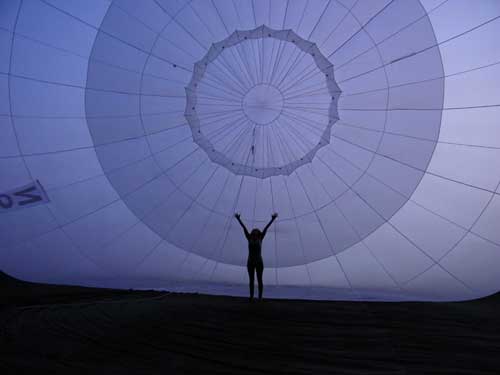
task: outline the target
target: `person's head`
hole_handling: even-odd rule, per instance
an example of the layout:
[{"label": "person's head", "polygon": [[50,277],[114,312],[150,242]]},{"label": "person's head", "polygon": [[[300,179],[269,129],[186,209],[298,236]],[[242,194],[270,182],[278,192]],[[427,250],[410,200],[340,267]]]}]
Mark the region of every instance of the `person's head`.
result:
[{"label": "person's head", "polygon": [[262,237],[262,233],[260,229],[255,228],[251,230],[250,237],[255,240],[258,239],[260,239]]}]

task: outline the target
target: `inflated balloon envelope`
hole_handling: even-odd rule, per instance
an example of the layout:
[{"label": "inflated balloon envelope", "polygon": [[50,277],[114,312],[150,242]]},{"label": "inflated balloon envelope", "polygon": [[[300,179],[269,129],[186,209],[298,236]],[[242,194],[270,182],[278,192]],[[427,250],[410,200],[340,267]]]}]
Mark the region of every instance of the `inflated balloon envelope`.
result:
[{"label": "inflated balloon envelope", "polygon": [[[232,215],[239,211],[249,227],[264,227],[273,211],[280,214],[263,243],[265,296],[340,299],[401,300],[459,300],[487,295],[500,289],[500,238],[499,225],[500,135],[498,123],[500,99],[500,50],[497,42],[500,29],[499,1],[246,1],[147,1],[73,2],[46,0],[42,1],[5,1],[0,3],[0,202],[0,269],[22,279],[103,286],[151,287],[245,295],[247,286],[245,239]],[[18,192],[33,187],[40,201]]]}]

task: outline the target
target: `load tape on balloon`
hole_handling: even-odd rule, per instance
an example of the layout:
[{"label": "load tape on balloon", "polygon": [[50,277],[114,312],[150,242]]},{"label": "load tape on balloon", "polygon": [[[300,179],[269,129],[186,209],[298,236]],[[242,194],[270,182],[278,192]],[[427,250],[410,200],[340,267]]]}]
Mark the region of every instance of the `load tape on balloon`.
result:
[{"label": "load tape on balloon", "polygon": [[37,180],[30,183],[5,192],[0,193],[0,213],[8,212],[24,208],[31,207],[49,202],[49,199],[43,187],[40,182]]}]

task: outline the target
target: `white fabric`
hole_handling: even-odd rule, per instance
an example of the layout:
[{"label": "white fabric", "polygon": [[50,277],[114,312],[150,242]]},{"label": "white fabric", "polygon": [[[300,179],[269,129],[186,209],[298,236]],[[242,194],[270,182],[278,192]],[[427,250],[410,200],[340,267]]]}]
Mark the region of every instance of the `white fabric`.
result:
[{"label": "white fabric", "polygon": [[[261,0],[182,0],[112,1],[15,0],[0,2],[0,193],[40,180],[51,202],[0,214],[0,270],[28,280],[107,286],[185,288],[216,293],[247,283],[245,237],[232,215],[238,211],[249,228],[265,226],[274,211],[280,213],[263,244],[266,283],[273,286],[273,295],[290,297],[312,295],[322,298],[458,300],[483,296],[500,289],[500,198],[500,129],[498,122],[500,99],[500,3],[495,0],[379,0]],[[331,292],[312,292],[316,288],[330,288]]]}]

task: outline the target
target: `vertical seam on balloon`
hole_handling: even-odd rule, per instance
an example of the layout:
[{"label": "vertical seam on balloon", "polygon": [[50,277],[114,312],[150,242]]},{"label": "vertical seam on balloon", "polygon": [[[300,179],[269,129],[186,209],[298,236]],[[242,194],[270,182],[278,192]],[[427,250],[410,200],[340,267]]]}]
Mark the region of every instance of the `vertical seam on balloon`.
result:
[{"label": "vertical seam on balloon", "polygon": [[[161,205],[158,205],[146,215],[138,219],[153,232],[157,232],[143,220],[152,212],[155,211],[166,203],[174,193],[174,192],[181,191],[180,187],[166,174],[164,169],[161,166],[153,152],[149,139],[149,135],[146,131],[146,128],[144,122],[142,110],[142,95],[144,80],[144,73],[153,49],[156,45],[161,34],[175,19],[175,18],[190,2],[186,2],[178,11],[175,15],[172,16],[161,7],[156,0],[155,1],[156,5],[171,19],[163,27],[161,31],[157,33],[154,41],[149,52],[146,56],[141,73],[140,84],[140,94],[138,102],[139,115],[140,122],[143,132],[145,141],[148,146],[149,152],[152,159],[154,161],[160,172],[155,178],[156,179],[163,175],[172,183],[175,188],[173,192],[172,191],[167,200],[162,201]],[[196,172],[203,163],[195,169]],[[159,237],[166,241],[163,237],[159,235]],[[193,202],[192,197],[188,196]],[[193,154],[197,151],[194,149]]]},{"label": "vertical seam on balloon", "polygon": [[[90,58],[70,50],[56,46],[44,41],[16,32],[11,31],[5,28],[0,26],[0,30],[4,31],[10,34],[12,34],[19,38],[25,39],[33,43],[62,52],[66,53],[73,56],[77,57],[85,61],[93,61],[100,64],[131,73],[140,74],[140,72],[117,65],[95,58]],[[178,81],[158,76],[151,74],[146,74],[146,75],[159,80],[181,83],[182,82]]]},{"label": "vertical seam on balloon", "polygon": [[[193,244],[189,251],[183,249],[181,249],[187,253],[184,259],[178,267],[180,269],[182,268],[187,260],[191,254],[193,249],[194,249],[195,244]],[[198,274],[204,267],[209,260],[213,261],[212,256],[213,258],[213,252],[212,254],[208,256],[208,255],[204,256],[197,254],[198,255],[205,258],[205,261],[195,274]],[[214,208],[220,198],[222,194],[222,192],[225,187],[227,183],[227,178],[224,186],[218,198],[216,203],[214,204]],[[211,217],[213,210],[210,209],[203,206],[202,207],[208,210],[210,213],[209,217]],[[208,225],[208,218],[205,226],[205,228],[207,223]]]},{"label": "vertical seam on balloon", "polygon": [[[437,47],[450,41],[463,36],[470,32],[474,31],[483,26],[500,18],[500,15],[488,20],[479,25],[476,26],[441,42],[436,43],[421,50],[416,52],[410,56],[407,57],[408,59],[417,56],[421,53],[431,49]],[[350,77],[338,82],[341,83],[354,79],[356,79],[362,76],[383,68],[393,63],[392,62],[388,62],[390,63],[385,64],[356,75]]]},{"label": "vertical seam on balloon", "polygon": [[452,273],[439,263],[439,260],[436,260],[425,251],[406,235],[399,230],[390,220],[386,220],[382,214],[381,214],[365,199],[354,189],[351,189],[354,193],[380,217],[387,224],[394,229],[397,233],[403,237],[412,245],[428,258],[436,265],[462,284],[464,286],[471,291],[475,290],[469,286],[463,281],[458,278]]},{"label": "vertical seam on balloon", "polygon": [[[423,15],[411,22],[390,35],[379,41],[378,41],[376,45],[379,45],[390,39],[409,27],[427,17],[428,18],[430,14],[436,10],[449,1],[450,0],[445,0],[427,12],[422,6],[423,11]],[[375,48],[375,45],[357,55],[353,58],[344,63],[339,65],[337,68],[339,70],[343,67],[351,63],[361,56]]]},{"label": "vertical seam on balloon", "polygon": [[[228,226],[226,231],[225,229],[225,233],[223,241],[218,251],[218,254],[217,259],[223,250],[226,243],[228,234],[233,223],[231,214],[230,216],[229,214],[228,221]],[[242,187],[244,179],[247,176],[243,175],[240,181],[240,183],[237,195],[233,204],[232,212],[233,211],[234,212],[238,204]],[[216,263],[213,269],[209,279],[211,281],[219,264],[219,263],[223,263],[216,259]],[[247,156],[247,162],[250,155],[250,150]]]},{"label": "vertical seam on balloon", "polygon": [[[191,201],[190,203],[183,212],[181,216],[176,220],[175,224],[171,227],[166,235],[167,238],[169,238],[171,234],[182,219],[191,208],[201,194],[209,183],[219,168],[220,166],[217,165],[212,173],[200,190],[196,195]],[[182,249],[181,247],[172,242],[168,241],[170,243],[178,247],[186,252],[186,256],[183,262],[177,267],[180,269],[183,267],[188,258],[191,253],[190,251]],[[188,179],[192,177],[195,174],[193,173],[184,183],[188,181]],[[195,242],[194,242],[190,249],[194,247]],[[208,160],[207,158],[203,164]],[[208,218],[206,222],[208,224]],[[167,241],[165,238],[163,241]],[[166,203],[165,201],[162,205]],[[152,252],[150,255],[154,254]],[[158,237],[162,238],[161,236]]]},{"label": "vertical seam on balloon", "polygon": [[[232,223],[232,214],[230,214],[224,226],[222,243],[220,248],[213,250],[211,255],[204,257],[208,260],[202,266],[199,271],[200,272],[209,259],[215,262],[214,268],[213,268],[208,281],[211,281],[216,270],[218,266],[219,260],[217,260],[225,245],[226,239],[227,241],[227,236],[231,227]],[[234,212],[236,208],[243,183],[244,175],[240,181],[239,189],[233,205],[232,211]],[[228,173],[232,173],[229,170]],[[222,194],[223,189],[220,193]],[[217,255],[213,254],[217,253]],[[227,231],[226,229],[227,226]]]},{"label": "vertical seam on balloon", "polygon": [[[276,58],[273,64],[273,67],[271,71],[271,76],[269,79],[269,83],[273,83],[273,78],[275,71],[276,68],[277,70],[278,61],[281,59],[282,51],[281,47],[283,43],[284,42],[280,39],[279,45],[278,46],[278,50],[276,56]],[[287,0],[285,11],[282,24],[282,29],[284,29],[286,21],[286,18],[288,14],[289,0]]]},{"label": "vertical seam on balloon", "polygon": [[[252,84],[256,84],[256,81],[254,81],[253,76],[250,72],[251,70],[248,64],[245,64],[246,61],[247,60],[249,60],[248,56],[245,50],[246,49],[243,49],[244,55],[245,53],[246,60],[241,56],[241,53],[240,56],[241,58],[246,67]],[[238,10],[234,2],[234,0],[230,0],[232,1],[233,9],[234,9],[238,19],[238,20],[241,25],[241,18],[239,14]],[[238,46],[238,45],[235,46],[239,53]],[[240,45],[239,45],[240,47],[242,46]]]},{"label": "vertical seam on balloon", "polygon": [[[91,28],[108,36],[111,38],[116,40],[122,43],[147,55],[149,54],[137,46],[134,45],[119,38],[114,35],[100,29],[100,28],[93,25],[65,11],[50,3],[45,0],[38,0],[62,13],[86,25]],[[173,63],[159,56],[155,55],[153,56],[169,64]],[[181,69],[191,72],[189,69],[180,65],[176,65]]]},{"label": "vertical seam on balloon", "polygon": [[[349,184],[338,174],[325,162],[318,155],[318,160],[322,162],[335,176],[337,176],[346,187],[345,191],[334,199],[330,200],[344,218],[345,220],[357,235],[360,241],[364,246],[368,250],[375,260],[399,289],[403,291],[402,287],[385,267],[383,264],[373,252],[370,247],[366,244],[364,240],[367,236],[363,238],[359,232],[352,223],[347,217],[343,211],[338,205],[336,201],[347,192],[350,191]],[[344,249],[336,254],[339,254],[348,249]],[[318,211],[322,209],[319,207]],[[323,187],[326,192],[327,190]]]},{"label": "vertical seam on balloon", "polygon": [[[38,236],[34,239],[29,239],[27,242],[33,241],[43,236],[59,229],[62,234],[69,240],[78,254],[102,271],[107,269],[99,264],[91,257],[82,250],[80,246],[76,245],[72,239],[69,235],[59,223],[56,216],[49,206],[47,206],[47,211],[52,217],[56,227],[50,230],[45,233]],[[12,64],[13,49],[15,37],[15,30],[17,26],[21,9],[23,5],[23,0],[20,0],[15,22],[14,27],[14,32],[12,36],[10,56],[9,63],[9,75],[8,80],[9,102],[11,118],[16,141],[21,152],[20,144],[15,126],[13,119],[12,112],[12,107],[10,79]],[[23,162],[28,173],[32,180],[33,176],[28,166],[24,157],[22,157]]]},{"label": "vertical seam on balloon", "polygon": [[304,266],[308,276],[309,281],[309,285],[310,289],[312,286],[312,279],[310,273],[309,267],[308,266],[308,262],[306,258],[306,254],[303,243],[302,237],[297,220],[296,216],[295,215],[295,211],[292,199],[291,198],[290,192],[288,187],[287,178],[286,178],[282,176],[287,192],[287,194],[294,219],[293,220],[295,224],[296,232],[298,236],[300,247],[302,251],[303,261],[304,261],[303,266]]},{"label": "vertical seam on balloon", "polygon": [[[232,223],[232,216],[229,215],[228,218],[227,223],[225,227],[227,226],[227,231],[225,228],[224,233],[224,237],[222,243],[220,247],[217,251],[217,258],[218,258],[224,247],[226,243],[227,237],[231,227]],[[232,211],[234,212],[238,203],[241,190],[243,183],[244,180],[246,176],[242,175],[241,178],[239,187],[237,195],[233,204],[233,208]],[[215,264],[215,265],[213,269],[209,278],[209,281],[211,281],[217,269],[218,265],[220,261],[216,259]]]},{"label": "vertical seam on balloon", "polygon": [[294,173],[298,179],[307,198],[321,229],[323,233],[324,238],[325,238],[329,245],[330,250],[332,254],[336,260],[353,294],[357,294],[360,299],[359,294],[352,284],[342,264],[338,258],[335,252],[332,244],[325,230],[317,212],[314,208],[312,201],[308,193],[298,172],[299,171],[294,171]]},{"label": "vertical seam on balloon", "polygon": [[[450,223],[463,230],[467,230],[467,228],[444,216],[426,207],[412,199],[411,197],[404,194],[398,190],[394,188],[378,177],[368,172],[367,171],[366,175],[371,177],[402,197],[428,212]],[[363,169],[358,166],[351,161],[335,151],[327,148],[328,151],[337,156],[341,158],[358,170],[362,171]],[[486,238],[475,232],[472,231],[470,232],[486,241],[491,243],[497,246],[500,246],[499,244],[491,240]],[[323,162],[330,170],[342,180],[342,177],[332,170],[326,162],[325,162],[318,156],[319,160]],[[343,193],[339,195],[336,199],[340,198],[344,194],[348,191],[344,191]],[[334,201],[327,203],[329,204],[334,203]],[[373,231],[367,234],[367,235],[371,234]],[[345,183],[347,187],[350,186]],[[320,209],[325,206],[318,208]],[[393,213],[396,214],[397,212]]]},{"label": "vertical seam on balloon", "polygon": [[[347,10],[346,12],[340,21],[323,41],[319,47],[317,48],[320,48],[340,26],[344,21],[350,13],[352,9],[356,6],[359,1],[360,0],[356,0],[350,8],[348,9],[341,3],[337,0],[336,0],[336,4],[337,3]],[[304,72],[311,66],[313,65],[312,63],[308,65],[297,75],[301,78],[299,79],[295,79],[294,82],[299,83],[309,74],[312,72],[312,71],[302,76],[300,75]],[[293,87],[293,84],[292,86],[288,86],[284,91],[286,91],[291,87]]]},{"label": "vertical seam on balloon", "polygon": [[[152,151],[143,122],[142,115],[141,107],[142,97],[141,99],[142,93],[142,86],[144,70],[144,65],[141,77],[141,82],[139,98],[139,117],[143,130],[144,137],[149,149],[151,158],[157,165],[157,166],[162,173],[152,179],[147,181],[146,184],[150,183],[153,180],[164,174],[163,170],[158,163],[154,155],[152,155]],[[99,211],[104,208],[109,206],[114,203],[118,201],[123,201],[124,197],[120,194],[116,192],[119,197],[119,199],[111,202],[84,216],[89,216],[89,215]],[[112,241],[109,242],[109,244],[113,242],[126,233],[127,232],[121,232],[119,236],[114,237]],[[142,221],[142,219],[136,218],[139,220],[133,225],[135,226],[141,222],[152,230],[147,224]],[[97,30],[96,39],[100,31],[102,32],[101,28],[102,24],[101,22],[101,26],[97,27],[92,27]],[[103,23],[112,5],[110,4],[103,18]],[[108,177],[109,170],[108,172],[104,174],[110,185],[113,186],[111,182]],[[90,56],[92,55],[95,47],[95,38],[91,50]],[[101,166],[101,168],[104,172],[104,169],[100,160],[99,157],[96,157],[97,160]],[[85,108],[87,108],[87,95],[85,95],[84,100],[85,104]],[[172,182],[173,186],[177,185],[165,174],[166,177]],[[59,10],[65,14],[67,14],[55,6],[54,8]],[[86,23],[76,17],[72,16],[81,22]],[[89,132],[92,134],[91,128],[88,125]],[[87,78],[86,82],[88,82],[88,69],[87,72]],[[138,187],[140,188],[146,185],[143,184]],[[77,222],[76,221],[81,219],[81,217],[73,221]],[[147,57],[146,60],[150,57],[146,54]],[[130,192],[126,196],[130,195],[132,193]],[[115,39],[120,40],[119,37]],[[135,188],[134,191],[138,191]],[[95,155],[97,156],[97,151]],[[153,49],[154,43],[152,47]],[[130,228],[126,229],[129,230]]]},{"label": "vertical seam on balloon", "polygon": [[[211,0],[212,5],[216,12],[225,29],[228,36],[233,35],[229,33],[229,30],[216,5],[213,0]],[[236,53],[237,51],[239,58],[240,56],[240,60],[237,60],[233,49],[231,49],[232,52],[235,59],[235,61],[237,61],[239,66],[245,68],[241,70],[243,73],[244,69],[248,74],[248,71],[246,71],[246,67],[243,61],[240,51],[236,48]],[[250,87],[253,83],[249,80],[248,76],[245,76],[246,80],[248,80],[248,83]],[[243,62],[243,65],[240,63]]]},{"label": "vertical seam on balloon", "polygon": [[444,180],[463,185],[474,189],[483,191],[488,193],[492,193],[496,195],[500,195],[500,193],[490,189],[481,187],[479,186],[473,185],[441,175],[423,169],[404,162],[390,156],[373,151],[367,148],[338,136],[332,135],[336,138],[352,145],[359,148],[372,153],[379,156],[393,161],[410,168],[432,176],[437,177]]},{"label": "vertical seam on balloon", "polygon": [[[405,83],[398,84],[390,86],[391,89],[423,83],[424,83],[456,76],[483,69],[498,65],[500,64],[500,61],[495,61],[495,62],[483,65],[457,72],[448,74],[444,74],[441,76],[430,78],[425,79],[417,81],[412,81]],[[379,91],[383,91],[385,89],[374,89],[370,90],[357,92],[350,94],[343,94],[344,97],[356,96]],[[450,109],[454,109],[477,108],[481,108],[488,107],[488,105],[483,106],[462,107],[448,108]],[[491,106],[500,106],[499,104]],[[442,109],[447,109],[446,107]]]},{"label": "vertical seam on balloon", "polygon": [[[275,285],[277,286],[279,285],[278,280],[278,263],[279,265],[278,258],[278,253],[277,248],[278,244],[277,240],[278,222],[276,222],[275,225],[273,232],[274,236],[274,244],[275,262],[274,266],[275,272]],[[269,179],[271,194],[271,201],[273,213],[276,212],[275,204],[274,199],[274,193],[272,181],[273,179],[271,176]]]},{"label": "vertical seam on balloon", "polygon": [[[262,83],[262,76],[259,80],[259,72],[257,68],[257,66],[262,65],[260,57],[260,54],[259,49],[257,44],[258,63],[256,65],[257,78],[257,82],[258,84]],[[254,1],[252,0],[250,0],[252,7],[252,12],[254,20],[255,28],[257,28],[257,21],[255,12],[255,8]],[[251,41],[252,50],[254,53],[255,56],[255,47],[253,43]],[[258,39],[256,42],[257,42],[258,45]]]},{"label": "vertical seam on balloon", "polygon": [[[238,75],[234,71],[230,71],[229,67],[231,67],[228,63],[226,59],[225,60],[222,55],[221,58],[226,63],[225,68],[235,77],[234,82],[236,82],[237,86],[244,90],[246,89],[246,85],[243,80],[239,80]],[[190,7],[196,16],[212,36],[212,37],[216,37],[215,36],[207,25],[192,6],[190,3]],[[177,22],[193,39],[195,37],[181,25]],[[213,65],[219,68],[220,71],[222,72],[221,68],[214,63]],[[243,96],[244,93],[238,91],[239,94]],[[196,39],[195,40],[199,43],[197,44],[203,45]],[[202,46],[205,50],[209,50],[203,46]],[[216,9],[217,15],[219,10]],[[231,76],[228,76],[230,80],[231,80]],[[228,83],[222,81],[220,83]],[[235,58],[234,50],[233,55]],[[221,66],[224,65],[220,62]],[[226,30],[227,32],[227,27]],[[235,60],[236,62],[236,57]]]},{"label": "vertical seam on balloon", "polygon": [[[332,0],[328,0],[319,18],[318,19],[310,32],[305,40],[309,40],[319,24],[330,5]],[[307,54],[308,53],[304,53],[300,56],[300,60],[298,54],[294,62],[290,67],[285,75],[278,85],[279,86],[287,75],[294,69],[297,63],[302,61],[303,59]],[[312,62],[309,66],[313,64]]]},{"label": "vertical seam on balloon", "polygon": [[[471,233],[477,237],[487,241],[499,247],[500,245],[495,242],[485,238],[484,238],[471,230],[477,223],[488,207],[497,193],[492,193],[489,200],[484,206],[480,213],[471,225],[467,228],[462,236],[449,250],[438,259],[438,264],[443,261],[448,257],[465,238]],[[406,281],[406,284],[414,280],[432,268],[431,266],[423,272]],[[499,181],[495,190],[500,186],[500,182]]]},{"label": "vertical seam on balloon", "polygon": [[[178,267],[181,269],[184,263],[195,248],[198,243],[202,237],[202,235],[205,231],[209,221],[215,211],[215,207],[216,207],[223,193],[227,186],[227,182],[228,182],[232,172],[226,171],[227,175],[224,184],[220,190],[216,200],[213,205],[212,209],[208,210],[209,211],[209,215],[199,236],[187,252],[189,253],[185,258],[184,262]],[[199,268],[194,274],[196,275],[200,273],[205,266],[209,261],[216,262],[210,257],[208,255],[199,255],[205,259],[205,260]]]}]

